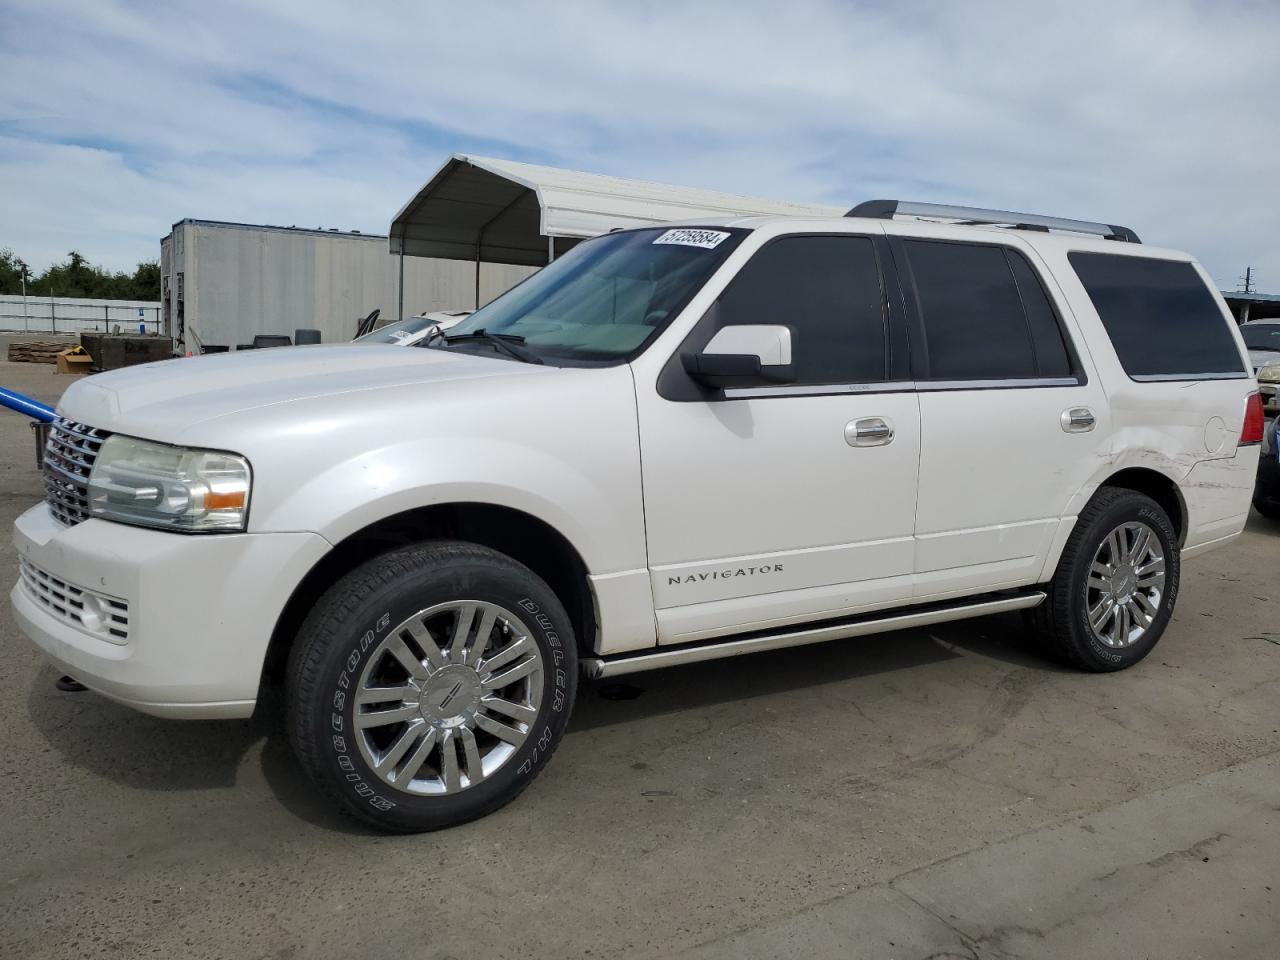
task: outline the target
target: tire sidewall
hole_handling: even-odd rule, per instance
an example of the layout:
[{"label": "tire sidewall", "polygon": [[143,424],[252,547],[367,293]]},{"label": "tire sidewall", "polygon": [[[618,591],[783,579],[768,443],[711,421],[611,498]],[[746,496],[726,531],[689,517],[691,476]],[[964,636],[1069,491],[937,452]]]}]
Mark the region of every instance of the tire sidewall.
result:
[{"label": "tire sidewall", "polygon": [[[1178,596],[1180,568],[1177,538],[1168,516],[1160,506],[1145,496],[1135,494],[1118,499],[1091,521],[1072,564],[1069,586],[1070,628],[1077,648],[1096,670],[1121,670],[1145,658],[1158,642],[1171,618]],[[1165,560],[1165,588],[1156,617],[1141,639],[1130,647],[1110,648],[1098,639],[1088,621],[1085,586],[1094,557],[1104,539],[1119,525],[1133,521],[1143,522],[1154,531],[1160,541]]]},{"label": "tire sidewall", "polygon": [[[421,830],[464,822],[505,804],[536,776],[563,734],[576,692],[577,669],[573,632],[561,604],[543,583],[520,566],[471,560],[414,569],[359,599],[335,630],[319,661],[314,701],[304,707],[328,784],[357,815],[390,829]],[[544,687],[538,716],[528,737],[500,769],[480,783],[451,796],[419,796],[398,790],[383,780],[369,766],[360,750],[353,721],[358,685],[366,665],[392,630],[420,611],[437,604],[458,600],[488,601],[508,610],[522,621],[542,654]]]}]

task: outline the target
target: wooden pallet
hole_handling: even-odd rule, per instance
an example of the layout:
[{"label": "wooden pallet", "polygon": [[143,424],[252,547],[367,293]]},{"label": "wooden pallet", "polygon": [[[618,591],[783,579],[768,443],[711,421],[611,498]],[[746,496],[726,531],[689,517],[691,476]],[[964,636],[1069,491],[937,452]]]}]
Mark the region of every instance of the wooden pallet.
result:
[{"label": "wooden pallet", "polygon": [[54,364],[57,360],[57,355],[63,351],[75,346],[75,343],[63,342],[14,342],[9,344],[7,358],[9,362],[25,362]]}]

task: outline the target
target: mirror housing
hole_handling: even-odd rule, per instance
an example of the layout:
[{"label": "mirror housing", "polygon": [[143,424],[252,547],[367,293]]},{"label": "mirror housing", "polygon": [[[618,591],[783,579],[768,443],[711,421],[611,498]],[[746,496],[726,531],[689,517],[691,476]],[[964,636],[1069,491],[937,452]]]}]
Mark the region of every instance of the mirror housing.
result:
[{"label": "mirror housing", "polygon": [[791,353],[792,331],[785,325],[728,325],[720,329],[699,353],[684,353],[681,357],[682,365],[691,378],[708,387],[719,389],[793,382],[795,374]]}]

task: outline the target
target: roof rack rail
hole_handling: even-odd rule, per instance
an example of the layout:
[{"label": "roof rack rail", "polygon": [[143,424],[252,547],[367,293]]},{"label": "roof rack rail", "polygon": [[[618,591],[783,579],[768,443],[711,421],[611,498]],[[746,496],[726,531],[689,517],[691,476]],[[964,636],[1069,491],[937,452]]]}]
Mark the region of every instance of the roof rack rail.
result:
[{"label": "roof rack rail", "polygon": [[967,225],[1001,225],[1014,228],[1046,232],[1050,230],[1088,234],[1112,240],[1134,243],[1142,243],[1133,229],[1122,226],[1038,215],[952,205],[888,200],[872,200],[862,202],[850,210],[845,216],[881,219],[892,219],[897,216],[935,218],[955,221]]}]

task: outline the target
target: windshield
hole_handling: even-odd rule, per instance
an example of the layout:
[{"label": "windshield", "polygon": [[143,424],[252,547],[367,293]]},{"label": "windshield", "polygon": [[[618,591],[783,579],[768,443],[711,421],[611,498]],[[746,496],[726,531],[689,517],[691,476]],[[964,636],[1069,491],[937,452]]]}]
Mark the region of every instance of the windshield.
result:
[{"label": "windshield", "polygon": [[366,343],[384,343],[397,344],[413,339],[415,335],[435,325],[438,322],[428,317],[411,317],[398,322],[391,323],[359,338],[355,342]]},{"label": "windshield", "polygon": [[1246,347],[1253,350],[1268,350],[1280,352],[1280,324],[1246,324],[1240,327]]},{"label": "windshield", "polygon": [[[740,230],[701,228],[653,228],[609,234],[584,242],[446,332],[449,340],[477,333],[523,338],[524,346],[542,359],[609,363],[636,355],[688,301],[745,234]],[[437,337],[428,346],[449,346]],[[473,348],[484,341],[462,341]]]}]

